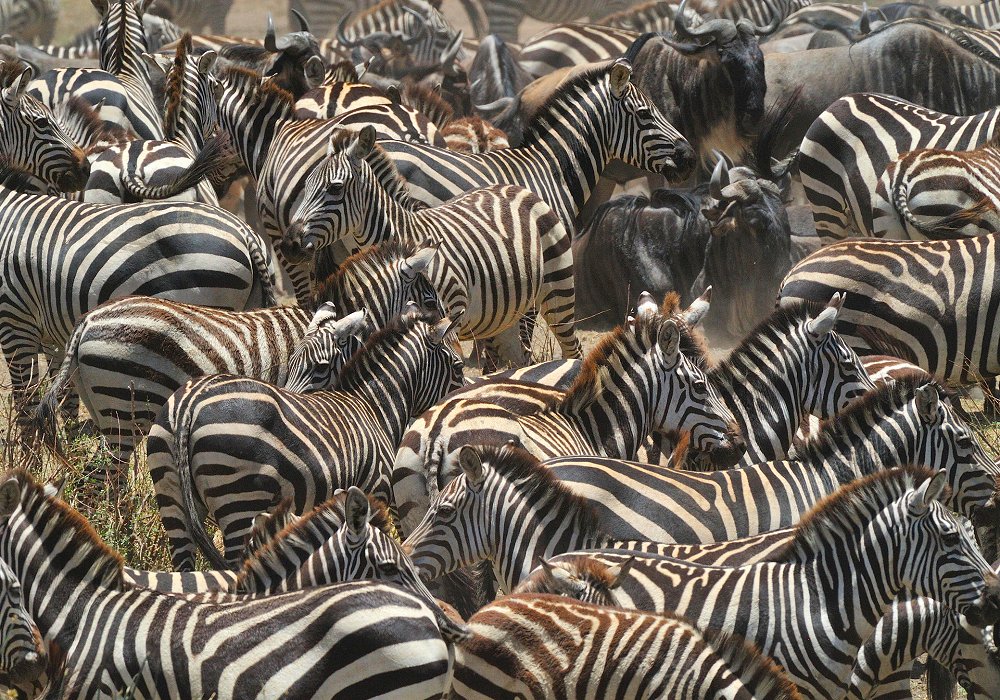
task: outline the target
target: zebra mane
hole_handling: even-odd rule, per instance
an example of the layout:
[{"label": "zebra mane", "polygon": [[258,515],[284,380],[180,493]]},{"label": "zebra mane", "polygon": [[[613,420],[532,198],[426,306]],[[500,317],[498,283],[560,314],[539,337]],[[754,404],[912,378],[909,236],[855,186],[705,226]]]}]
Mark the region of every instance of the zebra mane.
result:
[{"label": "zebra mane", "polygon": [[76,565],[65,570],[66,576],[77,577],[87,576],[99,585],[114,589],[124,588],[123,569],[123,560],[120,555],[105,544],[89,521],[80,513],[56,496],[47,494],[43,485],[38,483],[26,469],[15,468],[0,478],[0,483],[14,477],[20,485],[22,511],[26,520],[30,522],[39,539],[53,539],[53,533],[71,532],[69,545],[64,544],[64,551],[73,551]]},{"label": "zebra mane", "polygon": [[401,98],[403,104],[421,113],[439,129],[443,128],[454,119],[454,108],[433,88],[424,84],[407,81],[403,87]]},{"label": "zebra mane", "polygon": [[729,355],[716,366],[715,371],[723,371],[728,367],[732,367],[735,359],[747,355],[754,356],[758,354],[758,348],[766,344],[766,340],[775,336],[786,336],[808,319],[817,317],[827,306],[823,303],[801,300],[778,307],[766,318],[762,320],[751,330],[746,334],[737,346],[733,348]]},{"label": "zebra mane", "polygon": [[[315,537],[310,537],[310,532],[337,532],[346,522],[345,507],[347,492],[342,491],[316,507],[308,513],[288,524],[270,539],[262,544],[245,559],[236,580],[234,590],[244,590],[243,586],[247,579],[253,577],[262,568],[269,571],[281,570],[286,551],[291,551],[295,553],[293,558],[303,561],[320,548],[331,535],[324,537],[318,544]],[[383,503],[369,495],[368,499],[371,514],[370,525],[388,535],[391,531],[388,511]]]},{"label": "zebra mane", "polygon": [[331,296],[334,290],[342,289],[346,278],[350,279],[360,269],[376,270],[412,256],[416,251],[416,247],[413,243],[394,238],[364,250],[360,251],[347,258],[335,271],[330,274],[318,284],[314,293],[314,298],[318,303],[332,300]]},{"label": "zebra mane", "polygon": [[[400,175],[394,161],[389,157],[381,146],[376,142],[371,150],[364,159],[370,167],[380,187],[396,202],[408,210],[423,208],[411,198],[405,179]],[[333,157],[346,150],[357,135],[354,131],[347,129],[339,129],[331,139],[330,148]]]},{"label": "zebra mane", "polygon": [[238,92],[249,95],[254,102],[264,102],[271,101],[281,103],[285,107],[287,119],[294,119],[294,111],[295,99],[293,95],[276,84],[271,80],[262,79],[261,74],[251,69],[236,65],[229,65],[222,69],[220,75],[224,83],[233,85]]},{"label": "zebra mane", "polygon": [[533,455],[525,450],[510,444],[500,446],[485,445],[476,447],[484,464],[488,464],[493,471],[510,483],[533,504],[544,505],[546,511],[571,512],[577,517],[577,529],[583,532],[598,532],[597,512],[588,500],[575,494]]},{"label": "zebra mane", "polygon": [[358,383],[362,381],[362,371],[369,362],[369,356],[377,353],[380,348],[400,339],[420,323],[430,323],[430,316],[423,314],[404,314],[390,322],[386,327],[376,331],[370,335],[363,345],[347,362],[341,371],[337,384],[337,389],[347,389],[356,387]]},{"label": "zebra mane", "polygon": [[112,145],[120,144],[135,138],[129,128],[105,122],[91,104],[78,96],[71,96],[54,107],[54,116],[59,126],[75,143],[86,151],[89,156],[102,152]]},{"label": "zebra mane", "polygon": [[545,139],[555,126],[562,121],[563,117],[560,113],[560,107],[573,101],[576,96],[583,94],[600,84],[609,73],[611,62],[607,62],[589,69],[582,71],[557,87],[533,113],[525,119],[521,146],[528,146]]},{"label": "zebra mane", "polygon": [[164,130],[167,135],[175,134],[183,102],[185,84],[186,80],[186,63],[188,56],[193,50],[191,33],[186,31],[177,44],[172,70],[168,71],[166,78],[164,92],[165,109],[164,122]]},{"label": "zebra mane", "polygon": [[666,321],[673,320],[677,325],[680,335],[681,354],[701,368],[706,369],[710,363],[703,335],[699,332],[690,330],[681,318],[672,315],[678,310],[677,297],[673,292],[667,295],[660,313],[643,314],[635,318],[633,323],[621,325],[604,335],[585,357],[577,377],[561,399],[557,399],[550,409],[573,414],[584,409],[601,395],[610,379],[616,374],[615,370],[635,362],[655,345],[661,329]]},{"label": "zebra mane", "polygon": [[737,635],[710,628],[700,629],[703,638],[726,662],[731,671],[740,678],[746,687],[753,688],[755,697],[776,700],[799,700],[801,696],[795,684],[790,681],[780,666],[768,656],[764,655],[756,645]]},{"label": "zebra mane", "polygon": [[348,60],[344,60],[336,63],[330,64],[326,67],[323,84],[328,85],[341,82],[357,83],[359,79],[356,68],[352,61]]},{"label": "zebra mane", "polygon": [[[804,563],[829,550],[831,541],[851,541],[858,532],[869,524],[874,516],[893,502],[935,475],[935,471],[923,467],[907,466],[877,472],[849,483],[822,500],[802,517],[790,542],[768,561],[787,563]],[[947,500],[950,491],[947,487],[942,499]]]},{"label": "zebra mane", "polygon": [[950,400],[949,394],[937,383],[929,379],[927,374],[921,371],[914,370],[897,373],[892,381],[881,383],[832,418],[822,422],[819,430],[807,440],[797,445],[795,449],[797,460],[813,463],[820,463],[830,450],[837,450],[839,440],[844,433],[867,428],[879,418],[900,409],[915,396],[917,389],[928,384],[935,387],[941,399]]}]

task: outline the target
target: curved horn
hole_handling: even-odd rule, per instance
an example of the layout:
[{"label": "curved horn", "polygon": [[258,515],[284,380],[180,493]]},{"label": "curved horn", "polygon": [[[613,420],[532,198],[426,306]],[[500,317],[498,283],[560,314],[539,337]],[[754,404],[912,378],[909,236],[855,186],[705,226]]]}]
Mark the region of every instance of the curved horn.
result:
[{"label": "curved horn", "polygon": [[297,9],[291,8],[290,12],[294,15],[298,22],[300,27],[300,31],[305,32],[311,32],[307,19]]},{"label": "curved horn", "polygon": [[415,34],[408,39],[402,40],[403,45],[410,46],[417,44],[423,37],[427,30],[427,23],[424,17],[420,13],[405,5],[402,10],[415,18],[419,24],[419,28]]},{"label": "curved horn", "polygon": [[264,46],[266,50],[272,53],[276,53],[280,51],[276,45],[276,38],[274,25],[272,16],[269,12],[267,22],[267,27],[264,40]]},{"label": "curved horn", "polygon": [[364,39],[349,40],[344,32],[347,23],[350,18],[352,13],[346,12],[337,25],[336,34],[336,40],[345,48],[354,48],[362,45]]},{"label": "curved horn", "polygon": [[692,36],[687,25],[685,17],[685,12],[687,4],[687,0],[682,0],[674,16],[674,35],[680,38],[684,38]]},{"label": "curved horn", "polygon": [[480,112],[487,112],[500,111],[507,108],[511,103],[515,101],[515,97],[502,97],[492,102],[484,104],[473,104],[473,107]]},{"label": "curved horn", "polygon": [[448,67],[454,60],[462,45],[464,34],[460,31],[457,35],[451,46],[445,48],[440,59],[440,65],[444,68]]},{"label": "curved horn", "polygon": [[736,25],[732,20],[715,18],[707,20],[700,25],[693,28],[689,27],[685,28],[688,35],[695,38],[710,37],[714,40],[723,43],[730,41],[736,36]]},{"label": "curved horn", "polygon": [[728,166],[725,158],[720,158],[716,166],[713,171],[712,177],[710,183],[710,194],[715,200],[723,200],[722,189],[730,185]]}]

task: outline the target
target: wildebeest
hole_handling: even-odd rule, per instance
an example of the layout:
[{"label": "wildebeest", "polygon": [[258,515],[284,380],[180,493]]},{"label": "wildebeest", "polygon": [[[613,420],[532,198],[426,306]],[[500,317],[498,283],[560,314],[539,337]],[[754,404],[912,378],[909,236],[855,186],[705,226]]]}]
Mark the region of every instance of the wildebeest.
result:
[{"label": "wildebeest", "polygon": [[[802,91],[793,120],[776,147],[776,155],[785,154],[798,146],[810,125],[835,100],[853,92],[877,92],[891,94],[932,109],[953,114],[968,114],[984,111],[995,106],[1000,89],[1000,68],[962,47],[949,37],[916,21],[904,20],[885,25],[850,46],[819,49],[789,53],[768,54],[765,58],[768,100],[779,102],[798,89]],[[683,124],[668,114],[675,124],[691,139]]]}]

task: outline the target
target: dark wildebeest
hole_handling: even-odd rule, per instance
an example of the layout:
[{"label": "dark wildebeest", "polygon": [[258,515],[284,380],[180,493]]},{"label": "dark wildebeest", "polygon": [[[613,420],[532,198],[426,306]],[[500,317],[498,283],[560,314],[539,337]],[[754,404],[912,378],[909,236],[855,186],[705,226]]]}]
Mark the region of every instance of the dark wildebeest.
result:
[{"label": "dark wildebeest", "polygon": [[[828,106],[841,97],[854,92],[876,92],[894,95],[938,111],[960,115],[981,112],[995,106],[1000,89],[1000,68],[962,47],[954,40],[917,20],[900,20],[877,29],[863,39],[849,46],[785,53],[768,54],[765,59],[768,96],[776,103],[786,100],[793,91],[802,90],[796,114],[775,148],[775,154],[781,156],[798,147],[810,125]],[[685,134],[684,124],[675,122]]]}]

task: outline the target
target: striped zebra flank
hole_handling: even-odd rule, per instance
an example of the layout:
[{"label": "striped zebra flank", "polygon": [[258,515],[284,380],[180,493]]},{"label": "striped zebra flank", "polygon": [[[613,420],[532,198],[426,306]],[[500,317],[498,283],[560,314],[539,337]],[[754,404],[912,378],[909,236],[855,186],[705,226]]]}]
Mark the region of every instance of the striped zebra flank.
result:
[{"label": "striped zebra flank", "polygon": [[895,467],[915,464],[946,472],[951,492],[948,506],[967,516],[989,501],[999,470],[980,445],[969,427],[955,412],[937,385],[918,374],[878,386],[830,421],[806,443],[797,447],[789,460],[769,462],[744,468],[701,473],[607,458],[566,457],[547,461],[545,466],[572,491],[594,505],[603,531],[618,538],[684,543],[719,542],[792,526],[817,502],[851,480]]},{"label": "striped zebra flank", "polygon": [[464,698],[521,697],[530,699],[588,697],[626,699],[651,698],[691,699],[722,697],[738,699],[797,699],[799,695],[779,667],[737,636],[699,630],[687,620],[671,614],[650,614],[597,606],[548,595],[511,595],[490,604],[471,617],[472,639],[457,645],[453,692]]},{"label": "striped zebra flank", "polygon": [[983,2],[953,7],[942,7],[937,9],[954,21],[958,18],[948,14],[953,12],[969,20],[982,28],[989,29],[1000,27],[1000,3],[996,0],[984,0]]},{"label": "striped zebra flank", "polygon": [[594,24],[569,23],[557,25],[537,34],[526,41],[518,57],[519,64],[534,77],[542,78],[558,70],[609,60],[623,55],[640,35],[639,30]]},{"label": "striped zebra flank", "polygon": [[[913,661],[925,652],[952,672],[969,697],[990,697],[1000,686],[1000,653],[997,648],[995,624],[984,628],[972,625],[962,616],[935,600],[928,598],[914,598],[894,605],[862,647],[855,665],[846,697],[852,700],[867,698],[882,700],[906,696],[911,692],[911,666]],[[929,688],[929,697],[937,697],[935,690]]]},{"label": "striped zebra flank", "polygon": [[[580,346],[574,330],[574,293],[572,285],[572,256],[570,236],[550,207],[530,191],[514,186],[477,189],[437,207],[412,211],[393,197],[406,188],[375,141],[375,130],[367,126],[357,134],[342,132],[330,140],[326,158],[309,176],[301,201],[289,220],[280,248],[287,260],[297,263],[342,240],[350,248],[363,248],[394,238],[414,245],[433,242],[439,249],[426,272],[450,315],[459,318],[458,331],[461,340],[491,338],[515,324],[530,308],[538,308],[560,344],[564,358],[580,357]],[[371,163],[386,165],[377,177]]]},{"label": "striped zebra flank", "polygon": [[846,692],[858,650],[902,594],[929,596],[964,614],[980,625],[994,624],[1000,617],[1000,581],[977,548],[971,524],[954,516],[940,501],[947,489],[946,476],[923,469],[908,468],[871,475],[820,503],[800,524],[792,541],[773,561],[738,567],[702,566],[664,558],[648,562],[637,556],[611,593],[616,604],[625,608],[684,615],[700,627],[710,627],[745,637],[780,664],[805,698],[839,698]]},{"label": "striped zebra flank", "polygon": [[220,594],[185,596],[129,587],[124,583],[121,558],[105,545],[82,516],[44,490],[24,471],[8,472],[0,489],[0,513],[4,521],[0,553],[23,589],[25,605],[46,642],[65,651],[64,676],[53,680],[52,697],[66,698],[110,697],[131,687],[135,697],[216,698],[220,700],[253,697],[439,697],[448,691],[453,656],[441,636],[434,612],[420,597],[391,584],[363,581],[262,596]]},{"label": "striped zebra flank", "polygon": [[779,294],[780,304],[827,298],[832,290],[845,290],[848,297],[835,328],[858,353],[882,353],[900,356],[932,374],[937,380],[953,385],[965,385],[1000,375],[1000,361],[995,350],[1000,342],[1000,328],[992,322],[999,299],[991,293],[998,277],[999,238],[994,233],[970,238],[935,241],[847,241],[822,248],[796,264],[782,282]]},{"label": "striped zebra flank", "polygon": [[[295,513],[303,513],[333,495],[336,489],[356,486],[390,504],[390,465],[406,424],[451,390],[463,385],[462,362],[447,340],[452,323],[448,318],[432,325],[417,318],[404,317],[371,336],[338,376],[335,389],[302,394],[243,377],[219,375],[189,382],[171,396],[152,427],[147,442],[147,461],[162,519],[169,538],[175,570],[192,570],[195,546],[203,551],[216,568],[231,568],[238,563],[244,539],[256,515],[286,498],[293,498]],[[223,534],[225,556],[219,553],[203,528],[204,515],[214,518]]]},{"label": "striped zebra flank", "polygon": [[[422,274],[434,252],[392,241],[351,257],[317,289],[321,311],[315,315],[295,306],[234,312],[146,297],[131,297],[106,303],[81,317],[69,341],[62,367],[39,406],[36,420],[50,445],[55,437],[50,432],[61,393],[71,381],[105,440],[113,461],[125,463],[173,392],[190,379],[220,373],[238,374],[300,391],[326,386],[357,348],[353,336],[364,335],[364,328],[338,322],[363,309],[367,320],[361,324],[381,329],[406,310],[412,300],[427,314],[444,316],[437,294]],[[332,315],[324,304],[332,304],[335,311]]]},{"label": "striped zebra flank", "polygon": [[880,183],[888,167],[907,152],[929,149],[956,151],[973,150],[989,142],[999,133],[1000,108],[966,116],[956,116],[935,111],[892,96],[868,93],[857,93],[840,98],[829,106],[810,126],[800,146],[798,165],[805,194],[813,214],[818,235],[824,244],[835,243],[847,237],[875,235],[875,213],[895,211],[892,202],[880,194]]},{"label": "striped zebra flank", "polygon": [[880,200],[890,202],[893,208],[887,212],[876,208],[873,213],[874,234],[878,237],[915,240],[952,238],[1000,233],[1000,182],[996,173],[1000,167],[1000,153],[995,139],[973,150],[952,151],[946,150],[922,150],[906,152],[887,166],[876,191]]},{"label": "striped zebra flank", "polygon": [[521,0],[490,0],[483,3],[489,25],[488,33],[498,35],[504,42],[516,42],[518,38],[518,29],[524,18],[528,17],[550,23],[565,22],[587,16],[598,17],[625,10],[632,4],[630,0],[608,0],[601,2],[594,0],[540,0],[528,3]]},{"label": "striped zebra flank", "polygon": [[76,323],[83,314],[109,300],[135,294],[155,296],[175,301],[236,309],[256,308],[274,303],[268,248],[248,225],[226,211],[195,203],[159,203],[122,206],[102,206],[67,201],[42,195],[21,194],[0,186],[0,253],[9,271],[0,282],[0,319],[6,329],[0,344],[10,372],[15,399],[27,412],[33,409],[30,389],[36,382],[38,353],[43,352],[58,366]]},{"label": "striped zebra flank", "polygon": [[295,101],[295,118],[329,119],[358,108],[391,105],[392,101],[382,89],[359,81],[359,77],[352,61],[343,61],[327,66],[324,81]]}]

